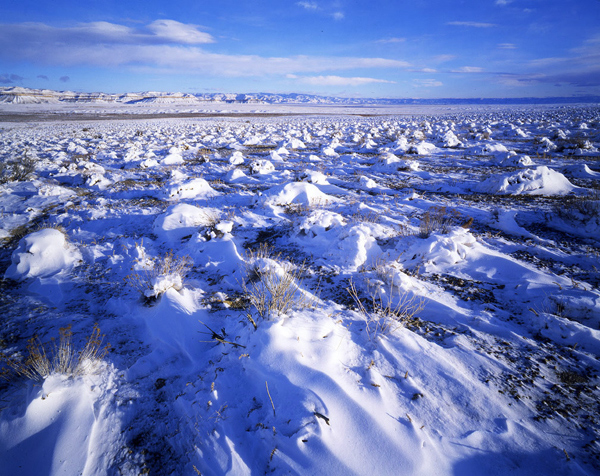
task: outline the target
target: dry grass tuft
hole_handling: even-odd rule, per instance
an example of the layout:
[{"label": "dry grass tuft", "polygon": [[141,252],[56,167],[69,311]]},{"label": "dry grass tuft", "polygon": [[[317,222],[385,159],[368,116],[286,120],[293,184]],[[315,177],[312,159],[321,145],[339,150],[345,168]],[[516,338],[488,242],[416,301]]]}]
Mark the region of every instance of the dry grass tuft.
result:
[{"label": "dry grass tuft", "polygon": [[369,339],[374,340],[381,335],[386,335],[392,333],[400,327],[407,325],[418,325],[418,319],[417,315],[424,307],[424,300],[416,295],[398,291],[392,279],[386,289],[381,282],[373,283],[367,281],[367,290],[368,298],[361,298],[354,282],[350,279],[347,291],[355,302],[358,311],[364,319]]},{"label": "dry grass tuft", "polygon": [[190,269],[192,264],[191,259],[187,256],[179,257],[175,257],[172,250],[163,256],[147,260],[143,269],[134,271],[125,278],[126,281],[148,299],[157,298],[168,289],[172,288],[178,290],[183,289],[183,280]]},{"label": "dry grass tuft", "polygon": [[26,181],[35,170],[35,161],[26,155],[24,155],[18,159],[12,160],[0,161],[0,184],[12,182]]},{"label": "dry grass tuft", "polygon": [[104,335],[101,335],[99,325],[95,323],[93,329],[83,349],[77,353],[72,347],[72,331],[70,326],[59,329],[59,340],[57,344],[53,338],[51,354],[47,353],[45,345],[36,337],[30,339],[27,346],[28,357],[23,361],[4,356],[2,359],[13,372],[36,381],[41,381],[53,374],[60,374],[70,376],[77,376],[93,372],[99,363],[107,354],[110,344],[103,345]]},{"label": "dry grass tuft", "polygon": [[460,213],[456,210],[450,209],[444,206],[431,206],[421,218],[419,226],[419,237],[424,238],[428,238],[432,233],[437,232],[444,234],[448,233],[450,231],[451,227],[455,225],[460,217]]},{"label": "dry grass tuft", "polygon": [[554,207],[554,212],[561,218],[566,221],[578,221],[585,222],[588,220],[596,218],[600,218],[600,191],[595,190],[590,195],[584,196],[568,196],[558,201],[557,202]]},{"label": "dry grass tuft", "polygon": [[[256,251],[250,252],[247,266],[245,272],[246,277],[242,283],[242,288],[261,319],[270,319],[276,316],[285,315],[294,308],[309,308],[314,306],[316,298],[302,290],[303,277],[306,271],[305,265],[296,266],[289,262],[281,259],[280,255],[272,255],[269,246],[262,246]],[[249,318],[256,328],[256,322],[249,315]]]}]

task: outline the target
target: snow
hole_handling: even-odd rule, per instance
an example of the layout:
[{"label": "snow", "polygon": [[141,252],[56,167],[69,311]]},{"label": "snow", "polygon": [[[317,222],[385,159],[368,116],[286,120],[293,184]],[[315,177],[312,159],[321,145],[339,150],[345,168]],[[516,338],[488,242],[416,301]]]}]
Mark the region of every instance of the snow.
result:
[{"label": "snow", "polygon": [[[44,120],[0,123],[0,160],[9,167],[0,184],[0,309],[3,315],[0,344],[6,378],[0,386],[0,474],[37,475],[175,474],[440,475],[537,474],[590,475],[599,473],[600,327],[600,200],[599,107],[440,107],[426,110],[400,109],[269,106],[268,115],[236,116],[237,104],[221,104],[219,117],[162,117],[190,98],[152,93],[146,101],[136,95],[121,99],[139,104],[106,106],[5,104],[6,111],[44,112]],[[111,345],[109,353],[80,376],[57,370],[38,382],[14,371],[37,344],[51,356],[58,336],[69,325],[74,356],[82,349],[96,322]],[[284,311],[261,314],[253,290],[293,298]],[[26,147],[35,167],[28,176],[10,175],[16,151]],[[162,110],[154,119],[100,120],[98,111],[118,113]],[[84,121],[47,120],[48,113],[67,109],[91,115]]]},{"label": "snow", "polygon": [[198,178],[186,180],[185,179],[180,181],[179,178],[175,178],[171,181],[172,185],[166,189],[166,195],[170,200],[193,199],[198,198],[198,199],[214,197],[218,195],[218,192],[214,190],[206,180],[202,178]]},{"label": "snow", "polygon": [[74,246],[68,245],[64,234],[59,229],[47,228],[30,234],[23,238],[12,255],[12,263],[5,273],[5,278],[20,280],[39,277],[44,278],[64,271],[68,271],[81,260],[81,254]]},{"label": "snow", "polygon": [[294,182],[283,185],[274,187],[264,192],[261,202],[265,204],[285,205],[293,203],[306,205],[317,204],[325,204],[336,200],[335,197],[331,197],[324,193],[314,184],[303,182]]},{"label": "snow", "polygon": [[492,177],[483,182],[477,190],[488,193],[506,194],[553,195],[563,195],[573,191],[576,187],[572,185],[566,177],[562,174],[545,166],[539,166],[534,168],[530,168],[524,171],[497,177]]},{"label": "snow", "polygon": [[194,233],[201,226],[205,226],[209,225],[212,218],[220,216],[218,209],[202,208],[185,203],[181,203],[169,207],[165,213],[158,216],[154,223],[154,233],[161,239],[165,241],[179,241],[185,236]]}]

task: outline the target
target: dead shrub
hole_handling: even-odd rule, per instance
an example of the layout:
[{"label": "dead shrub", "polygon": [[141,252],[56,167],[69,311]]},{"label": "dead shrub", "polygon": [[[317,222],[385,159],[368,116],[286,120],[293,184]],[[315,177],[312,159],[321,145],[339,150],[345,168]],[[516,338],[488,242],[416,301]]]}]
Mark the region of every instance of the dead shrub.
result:
[{"label": "dead shrub", "polygon": [[366,285],[367,291],[367,298],[361,298],[354,282],[350,279],[347,291],[355,302],[357,310],[364,320],[366,325],[366,330],[370,340],[375,340],[378,336],[392,333],[400,327],[419,324],[417,315],[424,307],[424,300],[416,295],[398,290],[392,278],[387,288],[382,281],[375,282],[367,281]]},{"label": "dead shrub", "polygon": [[436,232],[444,234],[448,233],[452,226],[456,225],[461,215],[457,210],[449,209],[445,206],[432,206],[424,213],[420,220],[419,227],[419,238],[428,238],[431,234]]},{"label": "dead shrub", "polygon": [[96,369],[97,365],[106,355],[110,347],[110,343],[103,346],[104,335],[101,335],[98,324],[94,324],[93,329],[85,345],[81,351],[77,352],[73,349],[72,340],[73,333],[70,325],[59,330],[59,337],[58,344],[53,338],[51,351],[48,353],[44,344],[36,336],[30,339],[27,346],[28,356],[23,360],[10,357],[2,356],[2,360],[14,373],[36,381],[41,381],[53,374],[60,374],[68,376],[78,376],[90,373]]},{"label": "dead shrub", "polygon": [[188,256],[176,257],[171,250],[163,256],[146,260],[141,269],[135,270],[124,279],[135,289],[139,291],[146,299],[155,299],[170,288],[177,290],[183,289],[183,281],[191,267],[192,261]]},{"label": "dead shrub", "polygon": [[[308,308],[314,306],[316,298],[302,289],[303,277],[306,271],[304,263],[298,266],[284,260],[278,255],[271,255],[269,246],[261,246],[256,252],[250,252],[245,272],[245,278],[241,284],[244,292],[261,319],[270,319],[277,316],[286,314],[295,308]],[[256,328],[257,324],[249,314],[249,319]]]}]

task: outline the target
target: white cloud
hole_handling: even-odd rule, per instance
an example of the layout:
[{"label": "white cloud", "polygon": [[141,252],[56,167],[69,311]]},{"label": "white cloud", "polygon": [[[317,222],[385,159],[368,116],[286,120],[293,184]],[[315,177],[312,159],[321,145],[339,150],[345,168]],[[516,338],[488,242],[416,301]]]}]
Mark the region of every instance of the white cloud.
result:
[{"label": "white cloud", "polygon": [[34,44],[43,45],[44,49],[49,49],[56,45],[67,44],[172,44],[189,44],[187,45],[213,43],[214,39],[210,34],[200,31],[196,25],[185,24],[172,20],[158,20],[140,28],[135,28],[107,22],[99,22],[81,23],[76,26],[60,28],[54,27],[41,23],[30,22],[14,24],[0,24],[0,45],[11,43]]},{"label": "white cloud", "polygon": [[[80,24],[76,27],[62,29],[63,32],[68,35],[70,33],[82,35],[88,35],[96,37],[99,39],[104,39],[107,41],[127,41],[127,37],[136,36],[136,31],[132,28],[103,21]],[[47,27],[49,34],[51,30],[51,27]]]},{"label": "white cloud", "polygon": [[450,61],[456,58],[456,56],[454,55],[447,54],[443,55],[438,55],[433,58],[433,61],[436,62],[441,63]]},{"label": "white cloud", "polygon": [[498,48],[501,49],[517,49],[517,47],[515,44],[509,43],[500,43],[502,44],[498,44]]},{"label": "white cloud", "polygon": [[172,20],[156,20],[146,27],[150,31],[159,39],[165,40],[169,42],[184,44],[196,44],[211,43],[214,41],[210,34],[198,30],[195,25],[185,24]]},{"label": "white cloud", "polygon": [[505,6],[513,2],[513,0],[496,0],[496,4],[501,6]]},{"label": "white cloud", "polygon": [[241,77],[324,72],[368,68],[381,68],[404,69],[411,65],[402,61],[379,58],[301,56],[285,57],[263,57],[256,55],[232,55],[209,53],[197,47],[189,47],[169,45],[91,45],[64,44],[43,51],[32,45],[13,45],[10,49],[0,48],[0,56],[10,56],[45,64],[71,66],[87,65],[103,67],[114,67],[134,65],[158,68],[175,73],[186,72],[218,76]]},{"label": "white cloud", "polygon": [[383,58],[312,56],[268,57],[256,55],[239,55],[211,53],[196,45],[213,41],[211,36],[199,30],[196,26],[184,24],[170,20],[159,20],[139,29],[103,22],[88,23],[68,28],[57,28],[38,23],[14,24],[0,24],[0,59],[27,61],[40,64],[67,66],[127,67],[169,73],[193,73],[213,76],[244,77],[295,74],[316,74],[348,70],[377,68],[394,69],[406,69],[411,66],[408,62]]},{"label": "white cloud", "polygon": [[300,1],[296,3],[299,6],[308,10],[317,10],[318,8],[318,4],[315,2],[304,1]]},{"label": "white cloud", "polygon": [[498,26],[492,23],[479,22],[467,21],[453,21],[451,22],[447,22],[446,25],[461,26],[480,28],[488,28]]},{"label": "white cloud", "polygon": [[582,87],[589,88],[590,94],[600,94],[600,34],[586,40],[578,47],[570,50],[571,56],[551,57],[534,59],[525,64],[523,70],[517,73],[500,75],[499,79],[502,84],[513,86],[531,85],[533,83],[542,83],[556,85]]},{"label": "white cloud", "polygon": [[484,71],[483,68],[479,67],[471,66],[466,66],[450,71],[453,73],[480,73]]},{"label": "white cloud", "polygon": [[393,37],[392,38],[382,39],[376,41],[376,43],[387,44],[402,43],[406,41],[406,39],[405,38]]},{"label": "white cloud", "polygon": [[332,16],[333,16],[334,20],[339,21],[344,19],[345,18],[345,14],[343,12],[339,11],[335,12],[334,12]]},{"label": "white cloud", "polygon": [[414,79],[413,83],[415,87],[439,87],[443,86],[443,82],[433,79]]},{"label": "white cloud", "polygon": [[287,75],[289,77],[293,76],[293,79],[297,79],[303,83],[315,86],[357,86],[375,83],[381,83],[396,84],[392,81],[363,77],[352,77],[330,76],[314,76],[298,77],[294,75]]}]

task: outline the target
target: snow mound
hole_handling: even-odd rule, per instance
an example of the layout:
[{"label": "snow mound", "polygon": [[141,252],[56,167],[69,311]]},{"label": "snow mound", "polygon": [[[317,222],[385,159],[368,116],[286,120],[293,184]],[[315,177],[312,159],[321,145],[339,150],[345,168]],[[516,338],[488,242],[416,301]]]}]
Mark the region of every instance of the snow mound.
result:
[{"label": "snow mound", "polygon": [[221,238],[204,241],[200,237],[193,243],[193,247],[190,251],[195,263],[198,268],[203,268],[209,272],[214,272],[219,283],[224,286],[226,285],[233,288],[237,288],[240,281],[244,278],[240,275],[244,265],[244,259],[240,253],[241,245],[237,246],[236,241],[230,233],[226,233]]},{"label": "snow mound", "polygon": [[205,179],[201,178],[194,179],[172,185],[166,189],[166,197],[170,199],[201,199],[214,197],[219,195],[219,192],[213,189]]},{"label": "snow mound", "polygon": [[0,422],[0,451],[2,455],[0,466],[4,475],[59,474],[77,474],[92,475],[103,474],[107,460],[113,458],[122,446],[121,431],[122,412],[118,409],[115,397],[118,389],[114,369],[105,367],[100,373],[75,379],[59,374],[46,378],[43,385],[34,387],[19,415],[3,413]]},{"label": "snow mound", "polygon": [[412,145],[408,148],[407,153],[411,154],[422,155],[428,155],[436,152],[437,148],[434,144],[426,142],[422,142],[416,145]]},{"label": "snow mound", "polygon": [[363,223],[348,225],[345,218],[340,214],[326,210],[314,210],[295,226],[296,241],[315,256],[319,256],[326,265],[338,268],[344,272],[356,271],[359,267],[369,262],[373,262],[383,253],[377,242],[378,238],[389,238],[389,230],[382,225],[371,223]]},{"label": "snow mound", "polygon": [[590,169],[587,164],[572,164],[574,165],[569,165],[562,168],[561,172],[568,177],[572,178],[589,179],[595,179],[600,178],[600,172],[596,172]]},{"label": "snow mound", "polygon": [[469,149],[469,152],[478,155],[487,155],[504,154],[509,152],[506,146],[500,143],[487,143],[486,145],[473,147]]},{"label": "snow mound", "polygon": [[276,186],[264,192],[264,196],[262,200],[264,204],[277,205],[283,205],[292,203],[305,205],[324,204],[337,201],[337,199],[322,192],[317,186],[310,183],[302,182],[292,182],[284,185]]},{"label": "snow mound", "polygon": [[382,225],[363,223],[357,225],[342,229],[337,238],[323,255],[329,261],[341,267],[344,272],[356,271],[361,266],[369,262],[372,262],[383,253],[377,242],[377,238],[386,234],[381,232]]},{"label": "snow mound", "polygon": [[244,163],[244,158],[242,152],[238,151],[235,151],[229,159],[229,163],[232,165],[240,165]]},{"label": "snow mound", "polygon": [[410,249],[408,254],[412,253],[423,256],[425,260],[425,268],[427,272],[435,272],[447,266],[452,266],[466,259],[476,242],[475,238],[468,230],[459,227],[450,231],[448,234],[434,234]]},{"label": "snow mound", "polygon": [[307,170],[302,173],[300,177],[303,181],[309,182],[315,184],[329,185],[326,175],[321,172],[312,170]]},{"label": "snow mound", "polygon": [[272,172],[276,169],[271,162],[265,159],[258,159],[253,161],[250,165],[250,173],[254,175],[267,174]]},{"label": "snow mound", "polygon": [[438,143],[441,147],[446,148],[456,148],[461,147],[464,145],[458,138],[453,131],[447,131],[439,137]]},{"label": "snow mound", "polygon": [[74,247],[68,244],[65,235],[57,229],[48,228],[29,234],[21,240],[18,247],[12,254],[12,263],[5,274],[6,278],[18,280],[40,277],[48,277],[63,271],[70,271],[82,258],[81,253]]},{"label": "snow mound", "polygon": [[372,168],[377,171],[386,172],[395,172],[399,170],[418,170],[419,166],[418,162],[411,160],[404,160],[391,153],[387,152],[380,155],[376,160]]},{"label": "snow mound", "polygon": [[343,216],[337,213],[325,210],[314,210],[300,222],[297,228],[297,231],[300,235],[312,238],[324,238],[324,243],[326,243],[329,238],[329,233],[332,229],[341,227],[345,225],[345,220]]},{"label": "snow mound", "polygon": [[172,147],[168,152],[168,153],[165,157],[161,162],[164,165],[175,165],[184,163],[184,160],[182,156],[181,151],[178,147]]},{"label": "snow mound", "polygon": [[155,159],[151,158],[147,158],[140,163],[140,167],[142,168],[146,168],[155,167],[159,165],[158,161]]},{"label": "snow mound", "polygon": [[359,179],[359,183],[360,187],[358,188],[366,189],[370,189],[378,187],[377,183],[372,179],[365,176],[360,176]]},{"label": "snow mound", "polygon": [[521,156],[516,155],[515,153],[510,153],[505,159],[501,161],[501,166],[512,167],[526,167],[534,165],[534,163],[531,158],[527,155]]},{"label": "snow mound", "polygon": [[520,194],[533,195],[562,195],[567,194],[577,188],[563,175],[545,166],[540,166],[511,174],[507,174],[499,176],[492,176],[479,185],[476,190],[483,193],[522,195]]},{"label": "snow mound", "polygon": [[153,230],[158,237],[164,241],[176,241],[181,240],[184,236],[192,234],[201,226],[207,226],[218,218],[219,214],[218,210],[214,209],[204,209],[188,204],[178,204],[170,207],[165,214],[161,215],[155,220]]},{"label": "snow mound", "polygon": [[283,143],[282,146],[288,149],[293,149],[291,150],[298,149],[302,149],[306,148],[305,144],[299,139],[295,138],[293,138]]},{"label": "snow mound", "polygon": [[396,141],[388,145],[395,153],[404,153],[407,151],[410,146],[408,139],[406,136],[400,136]]},{"label": "snow mound", "polygon": [[241,181],[245,179],[247,180],[248,178],[244,172],[240,169],[237,168],[230,171],[229,171],[225,177],[225,181],[229,183],[232,183],[237,181]]}]

